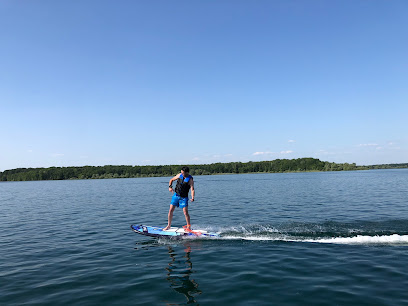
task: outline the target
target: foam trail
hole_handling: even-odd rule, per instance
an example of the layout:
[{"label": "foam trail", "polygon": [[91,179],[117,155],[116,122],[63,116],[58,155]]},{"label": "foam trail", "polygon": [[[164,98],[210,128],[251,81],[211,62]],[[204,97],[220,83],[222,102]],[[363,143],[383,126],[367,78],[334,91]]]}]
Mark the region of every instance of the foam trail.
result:
[{"label": "foam trail", "polygon": [[326,239],[306,240],[304,241],[308,242],[326,243],[345,244],[408,244],[408,235],[404,235],[392,234],[394,235],[380,236],[367,236],[345,237],[338,237]]},{"label": "foam trail", "polygon": [[224,236],[219,239],[234,240],[239,240],[262,241],[275,241],[298,242],[304,242],[336,244],[365,244],[363,245],[372,244],[408,244],[408,235],[404,235],[392,234],[394,235],[376,236],[361,236],[361,235],[353,237],[339,237],[327,238],[305,239],[300,239],[302,238],[295,239],[288,237],[279,237],[251,236],[253,237],[243,236],[240,237],[236,236]]}]

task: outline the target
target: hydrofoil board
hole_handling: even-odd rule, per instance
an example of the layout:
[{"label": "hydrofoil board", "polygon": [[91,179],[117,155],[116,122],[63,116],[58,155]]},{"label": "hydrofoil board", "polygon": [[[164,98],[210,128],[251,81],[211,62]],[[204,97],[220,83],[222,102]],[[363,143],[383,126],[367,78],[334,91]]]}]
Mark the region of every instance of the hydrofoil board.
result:
[{"label": "hydrofoil board", "polygon": [[142,235],[154,237],[182,238],[183,237],[193,237],[212,238],[219,237],[218,233],[209,232],[204,230],[189,229],[185,226],[186,227],[172,227],[167,230],[163,230],[163,228],[159,227],[144,225],[131,225],[131,229],[135,232]]}]

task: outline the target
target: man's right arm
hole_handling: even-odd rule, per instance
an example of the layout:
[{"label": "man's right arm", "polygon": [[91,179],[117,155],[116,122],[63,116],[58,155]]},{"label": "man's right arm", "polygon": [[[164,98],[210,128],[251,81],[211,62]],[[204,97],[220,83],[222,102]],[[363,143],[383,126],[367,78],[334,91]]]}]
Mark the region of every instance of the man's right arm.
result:
[{"label": "man's right arm", "polygon": [[169,184],[169,191],[173,191],[172,186],[173,181],[177,180],[180,176],[180,174],[177,175],[170,179]]}]

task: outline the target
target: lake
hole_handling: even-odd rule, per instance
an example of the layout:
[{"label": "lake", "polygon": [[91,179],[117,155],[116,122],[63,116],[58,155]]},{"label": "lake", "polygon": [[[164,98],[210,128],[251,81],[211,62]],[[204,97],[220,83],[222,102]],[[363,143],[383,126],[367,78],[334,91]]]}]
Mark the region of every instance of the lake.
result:
[{"label": "lake", "polygon": [[[0,182],[0,263],[1,305],[41,304],[46,305],[125,305],[215,305],[350,305],[406,305],[408,300],[408,169],[363,171],[195,176],[196,200],[189,207],[193,229],[197,228],[220,232],[221,239],[187,239],[181,240],[155,239],[135,234],[130,228],[131,223],[165,226],[171,195],[168,191],[168,178],[150,178],[60,181]],[[181,209],[175,209],[173,227],[186,224]]]}]

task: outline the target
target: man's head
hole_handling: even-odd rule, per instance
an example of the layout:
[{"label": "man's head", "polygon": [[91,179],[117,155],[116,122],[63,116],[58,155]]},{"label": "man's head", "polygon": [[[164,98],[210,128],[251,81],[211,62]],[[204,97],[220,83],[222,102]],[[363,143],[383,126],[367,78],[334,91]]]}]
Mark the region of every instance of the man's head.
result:
[{"label": "man's head", "polygon": [[183,166],[181,170],[181,171],[183,175],[184,177],[184,175],[189,173],[189,167],[185,166]]}]

